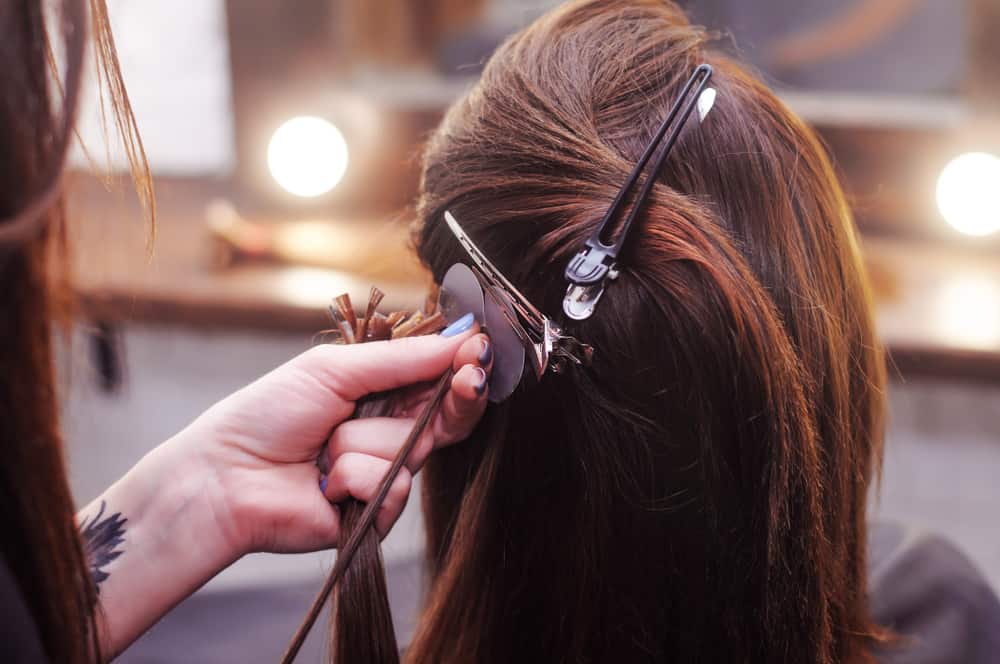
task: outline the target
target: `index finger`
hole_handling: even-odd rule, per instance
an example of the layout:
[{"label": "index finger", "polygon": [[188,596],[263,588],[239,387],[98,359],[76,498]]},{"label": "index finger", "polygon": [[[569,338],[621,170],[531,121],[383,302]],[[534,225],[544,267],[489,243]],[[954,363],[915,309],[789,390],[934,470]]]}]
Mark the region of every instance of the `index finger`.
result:
[{"label": "index finger", "polygon": [[305,370],[326,387],[347,401],[355,401],[370,393],[381,392],[435,379],[440,376],[451,366],[456,353],[464,341],[478,332],[479,326],[474,322],[470,328],[459,334],[449,337],[430,335],[358,344],[317,346],[301,356]]}]

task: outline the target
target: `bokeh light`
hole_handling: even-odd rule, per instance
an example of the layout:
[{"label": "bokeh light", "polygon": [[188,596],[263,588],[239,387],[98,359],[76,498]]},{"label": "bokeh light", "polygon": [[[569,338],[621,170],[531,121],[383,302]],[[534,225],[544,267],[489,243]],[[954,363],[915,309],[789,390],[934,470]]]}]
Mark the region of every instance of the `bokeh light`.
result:
[{"label": "bokeh light", "polygon": [[940,211],[946,221],[959,232],[973,236],[985,236],[1000,230],[1000,158],[990,154],[978,152],[964,154],[951,161],[942,171],[937,184],[937,203]]},{"label": "bokeh light", "polygon": [[994,351],[1000,348],[1000,286],[988,276],[965,275],[945,282],[936,294],[934,302],[935,316],[931,323],[948,343],[958,347]]},{"label": "bokeh light", "polygon": [[334,188],[344,176],[348,163],[348,148],[343,135],[331,122],[318,117],[302,116],[290,119],[276,130],[268,144],[267,159],[270,173],[282,188],[295,195],[303,197],[315,197],[328,192]]}]

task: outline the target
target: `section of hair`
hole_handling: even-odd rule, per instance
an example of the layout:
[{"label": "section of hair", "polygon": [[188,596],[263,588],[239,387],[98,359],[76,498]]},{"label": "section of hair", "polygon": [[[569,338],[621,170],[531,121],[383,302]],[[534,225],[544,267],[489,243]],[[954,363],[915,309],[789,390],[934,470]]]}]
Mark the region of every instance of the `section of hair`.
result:
[{"label": "section of hair", "polygon": [[[367,533],[336,587],[331,598],[331,618],[328,650],[331,664],[349,664],[353,662],[363,662],[375,664],[399,664],[399,652],[393,624],[386,582],[385,570],[378,533],[373,526]],[[341,518],[340,542],[347,542],[358,526],[366,504],[350,499],[340,504]],[[372,395],[362,400],[356,408],[354,418],[390,416],[394,407],[391,395]]]},{"label": "section of hair", "polygon": [[[333,598],[331,622],[330,661],[334,663],[367,662],[374,664],[397,664],[400,660],[394,632],[378,532],[371,527],[337,586]],[[350,499],[341,505],[341,537],[344,542],[356,528],[365,504]]]},{"label": "section of hair", "polygon": [[[338,504],[341,511],[340,555],[349,555],[356,541],[360,541],[352,558],[344,559],[345,568],[335,565],[313,605],[293,639],[283,661],[289,661],[294,657],[312,626],[322,602],[332,586],[329,652],[331,662],[370,662],[378,664],[396,664],[400,659],[393,627],[378,533],[370,519],[366,531],[359,530],[364,524],[364,513],[369,506],[376,513],[382,503],[377,499],[368,505],[350,499]],[[411,313],[395,312],[386,316],[376,311],[384,295],[378,288],[372,287],[363,317],[358,317],[349,295],[345,293],[336,298],[330,309],[341,343],[350,344],[438,333],[444,325],[444,316],[437,310],[437,298],[429,296],[423,310]],[[435,397],[430,397],[424,407],[423,415],[417,418],[410,436],[397,453],[393,468],[400,468],[430,417],[438,406],[452,375],[449,371],[439,379]],[[390,417],[395,411],[399,395],[395,391],[365,396],[356,406],[353,418]],[[396,475],[390,469],[382,480],[383,486],[388,486]]]},{"label": "section of hair", "polygon": [[567,325],[570,334],[596,347],[594,366],[524,381],[507,404],[491,409],[468,443],[437,452],[424,469],[424,500],[432,587],[408,660],[416,662],[603,661],[743,661],[839,663],[869,661],[868,644],[881,635],[868,618],[865,596],[866,496],[881,451],[883,358],[874,334],[868,290],[850,214],[828,158],[812,132],[768,90],[734,62],[707,49],[705,36],[672,3],[653,0],[583,0],[565,4],[505,43],[491,59],[478,86],[452,108],[427,148],[416,238],[419,254],[438,280],[463,255],[441,219],[446,208],[518,288],[550,316],[561,311],[564,267],[595,228],[694,68],[706,61],[715,67],[716,106],[705,122],[690,121],[667,163],[620,259],[621,276],[610,285],[592,319]]}]

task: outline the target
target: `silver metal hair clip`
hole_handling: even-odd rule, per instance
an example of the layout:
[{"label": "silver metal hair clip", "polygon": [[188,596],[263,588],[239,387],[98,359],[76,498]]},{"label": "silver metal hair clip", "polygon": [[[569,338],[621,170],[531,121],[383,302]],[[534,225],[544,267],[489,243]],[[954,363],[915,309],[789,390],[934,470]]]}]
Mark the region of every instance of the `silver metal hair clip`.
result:
[{"label": "silver metal hair clip", "polygon": [[[584,320],[591,316],[609,281],[616,279],[618,275],[617,257],[627,237],[629,230],[652,189],[658,173],[677,140],[691,113],[697,106],[700,122],[704,120],[714,106],[716,90],[706,87],[713,73],[711,65],[703,64],[696,69],[630,175],[612,203],[598,227],[565,269],[565,277],[569,283],[563,303],[564,313],[573,320]],[[636,183],[643,169],[671,127],[671,131],[628,215],[615,242],[608,244],[603,239],[608,226],[625,204],[629,192]],[[679,115],[681,120],[675,123]]]},{"label": "silver metal hair clip", "polygon": [[508,397],[520,380],[526,355],[537,378],[550,368],[557,372],[565,361],[587,366],[591,363],[593,348],[564,333],[557,324],[534,307],[492,263],[467,235],[452,214],[446,211],[443,215],[448,226],[471,260],[471,265],[457,264],[450,269],[442,283],[442,309],[447,320],[453,312],[481,311],[480,321],[489,328],[495,351],[495,357],[490,386],[490,400],[500,401]]}]

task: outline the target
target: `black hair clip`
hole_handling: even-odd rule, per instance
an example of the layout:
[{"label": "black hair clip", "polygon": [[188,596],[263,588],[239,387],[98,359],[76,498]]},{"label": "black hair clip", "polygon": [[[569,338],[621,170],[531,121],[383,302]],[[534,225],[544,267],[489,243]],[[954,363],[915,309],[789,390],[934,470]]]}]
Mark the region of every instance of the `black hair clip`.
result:
[{"label": "black hair clip", "polygon": [[[715,89],[706,87],[713,73],[711,65],[701,64],[695,71],[668,115],[655,134],[632,172],[619,192],[598,227],[580,250],[569,263],[565,271],[565,277],[569,283],[563,303],[564,313],[573,320],[584,320],[591,316],[609,281],[618,277],[617,258],[632,224],[652,189],[656,177],[695,107],[699,109],[699,119],[703,120],[714,105]],[[614,243],[606,244],[603,239],[608,224],[618,213],[626,201],[628,193],[636,183],[643,169],[671,126],[671,131]],[[675,123],[679,115],[681,120]]]}]

